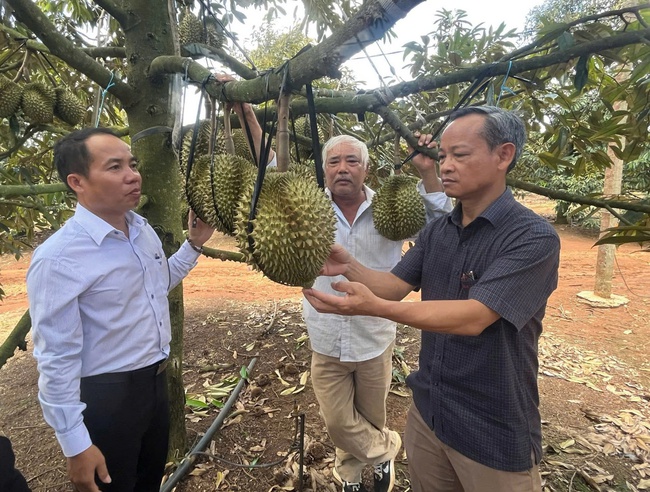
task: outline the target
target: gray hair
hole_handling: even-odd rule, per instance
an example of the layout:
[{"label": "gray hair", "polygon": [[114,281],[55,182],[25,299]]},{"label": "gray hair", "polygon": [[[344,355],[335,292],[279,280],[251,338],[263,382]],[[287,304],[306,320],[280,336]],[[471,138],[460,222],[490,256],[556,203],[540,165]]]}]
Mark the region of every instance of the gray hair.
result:
[{"label": "gray hair", "polygon": [[327,156],[332,148],[340,144],[348,144],[360,151],[360,159],[364,166],[364,170],[368,168],[369,160],[369,153],[366,144],[356,138],[349,135],[339,135],[331,138],[322,146],[322,164],[324,169],[327,162]]},{"label": "gray hair", "polygon": [[450,117],[450,122],[467,115],[473,114],[477,114],[485,116],[485,120],[483,129],[481,133],[491,150],[504,143],[512,143],[515,147],[515,154],[512,161],[508,167],[507,172],[510,172],[514,167],[521,154],[527,138],[525,127],[523,120],[513,112],[492,106],[468,106],[453,112]]}]

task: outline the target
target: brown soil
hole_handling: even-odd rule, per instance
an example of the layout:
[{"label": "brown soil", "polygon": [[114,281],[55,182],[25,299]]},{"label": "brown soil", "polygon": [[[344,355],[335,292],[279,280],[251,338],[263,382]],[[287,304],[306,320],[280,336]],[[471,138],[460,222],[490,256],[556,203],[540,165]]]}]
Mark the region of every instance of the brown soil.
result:
[{"label": "brown soil", "polygon": [[[299,456],[295,444],[300,414],[305,418],[304,490],[339,490],[330,478],[334,452],[321,421],[308,377],[310,353],[300,312],[300,289],[277,285],[242,264],[203,258],[184,283],[186,304],[185,355],[184,369],[187,395],[208,402],[239,378],[241,368],[257,358],[249,380],[223,426],[177,488],[181,491],[244,491],[299,490]],[[560,285],[549,301],[540,351],[540,385],[545,451],[542,468],[546,491],[650,489],[650,280],[650,255],[635,246],[623,246],[617,251],[612,292],[630,299],[627,305],[616,308],[596,308],[583,301],[576,293],[593,290],[596,252],[594,235],[567,227],[558,227],[562,242]],[[72,491],[66,480],[65,464],[50,428],[43,421],[37,399],[37,373],[30,351],[18,353],[0,370],[0,431],[11,437],[17,456],[17,466],[25,475],[34,491]],[[417,367],[418,331],[404,326],[398,332],[394,386],[388,402],[390,427],[402,431],[410,398],[401,381],[406,367]],[[27,306],[24,278],[29,256],[17,262],[12,258],[0,258],[0,283],[7,296],[0,304],[0,341],[11,330]],[[204,409],[187,409],[187,429],[190,446],[198,441],[220,411],[213,404]],[[397,464],[397,491],[410,490],[405,458],[402,454]],[[230,238],[215,237],[209,245],[225,249],[235,249]],[[364,477],[368,488],[372,491],[370,471]],[[269,467],[242,465],[262,465],[281,462]],[[535,202],[541,213],[549,212]]]}]

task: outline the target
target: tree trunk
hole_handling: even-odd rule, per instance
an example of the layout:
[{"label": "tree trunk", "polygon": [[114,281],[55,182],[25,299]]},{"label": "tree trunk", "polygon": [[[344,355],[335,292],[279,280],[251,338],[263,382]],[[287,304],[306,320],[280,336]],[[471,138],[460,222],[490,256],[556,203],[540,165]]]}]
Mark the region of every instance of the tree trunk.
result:
[{"label": "tree trunk", "polygon": [[[139,212],[146,217],[161,239],[165,253],[168,257],[177,250],[184,238],[181,213],[182,188],[177,159],[171,143],[171,130],[176,120],[174,110],[180,106],[174,102],[181,95],[172,93],[171,77],[149,79],[148,69],[153,59],[162,54],[176,55],[172,33],[175,28],[171,21],[168,2],[161,2],[153,9],[151,0],[134,0],[129,3],[129,15],[140,20],[126,33],[125,42],[129,84],[138,89],[135,99],[130,106],[126,107],[131,137],[145,130],[155,127],[169,127],[170,133],[155,133],[132,141],[132,151],[141,163],[140,171],[143,179],[142,191],[149,199]],[[170,291],[169,301],[172,329],[170,363],[167,369],[171,407],[170,454],[184,454],[186,449],[184,410],[184,389],[182,380],[183,326],[184,319],[182,286]]]},{"label": "tree trunk", "polygon": [[[616,249],[616,245],[610,244],[604,244],[598,246],[595,281],[594,294],[602,298],[611,299],[612,289],[613,268]],[[612,165],[605,170],[603,195],[619,195],[621,191],[623,164],[622,160],[618,159],[612,149],[611,143],[608,147],[608,155],[611,159]],[[606,209],[601,210],[600,236],[602,237],[606,232],[608,228],[618,226],[618,220]],[[619,102],[615,102],[613,106],[615,111],[623,111],[627,110],[627,104],[624,100]],[[621,136],[621,147],[625,147],[625,139]]]}]

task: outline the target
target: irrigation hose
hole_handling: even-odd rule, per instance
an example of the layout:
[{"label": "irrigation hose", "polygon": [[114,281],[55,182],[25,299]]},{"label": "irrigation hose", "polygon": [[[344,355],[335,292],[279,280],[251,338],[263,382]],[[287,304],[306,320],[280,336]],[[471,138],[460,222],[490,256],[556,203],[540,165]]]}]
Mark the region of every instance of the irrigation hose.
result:
[{"label": "irrigation hose", "polygon": [[[196,458],[196,453],[202,452],[207,446],[216,432],[221,426],[228,415],[238,396],[245,384],[246,379],[242,378],[238,383],[234,390],[214,421],[201,439],[196,445],[183,459],[178,467],[172,475],[161,485],[160,492],[170,492],[174,487],[190,469]],[[247,368],[247,374],[250,374],[258,358],[253,358],[250,362]]]}]

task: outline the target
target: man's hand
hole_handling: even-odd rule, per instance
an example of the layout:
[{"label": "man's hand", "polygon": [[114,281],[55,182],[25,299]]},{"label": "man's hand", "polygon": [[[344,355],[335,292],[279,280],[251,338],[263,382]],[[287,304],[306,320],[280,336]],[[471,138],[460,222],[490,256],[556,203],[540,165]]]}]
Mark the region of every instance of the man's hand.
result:
[{"label": "man's hand", "polygon": [[[423,154],[420,153],[413,157],[412,161],[419,173],[422,179],[425,189],[427,193],[443,191],[442,186],[438,178],[437,165],[436,160],[433,159]],[[437,147],[437,143],[433,138],[431,134],[423,134],[421,135],[415,134],[418,139],[418,146],[425,147],[432,149]],[[413,150],[410,146],[407,151],[412,152]]]},{"label": "man's hand", "polygon": [[333,244],[330,254],[325,264],[320,271],[320,275],[330,276],[345,275],[349,267],[353,260],[352,256],[349,253],[344,247],[338,244]]},{"label": "man's hand", "polygon": [[194,211],[190,209],[188,216],[188,229],[189,227],[188,235],[193,245],[200,247],[211,237],[214,231],[214,228],[210,226],[197,217]]},{"label": "man's hand", "polygon": [[308,301],[318,312],[325,313],[331,313],[343,315],[365,315],[378,316],[377,307],[381,302],[385,302],[373,294],[367,287],[360,283],[343,281],[341,282],[333,282],[331,285],[333,289],[339,292],[344,292],[346,296],[340,296],[324,293],[313,288],[307,289],[303,289],[303,294]]},{"label": "man's hand", "polygon": [[95,482],[95,472],[103,483],[110,483],[111,479],[107,469],[104,457],[100,450],[96,446],[92,445],[88,449],[73,457],[67,458],[67,465],[68,475],[71,481],[79,492],[100,492]]}]

